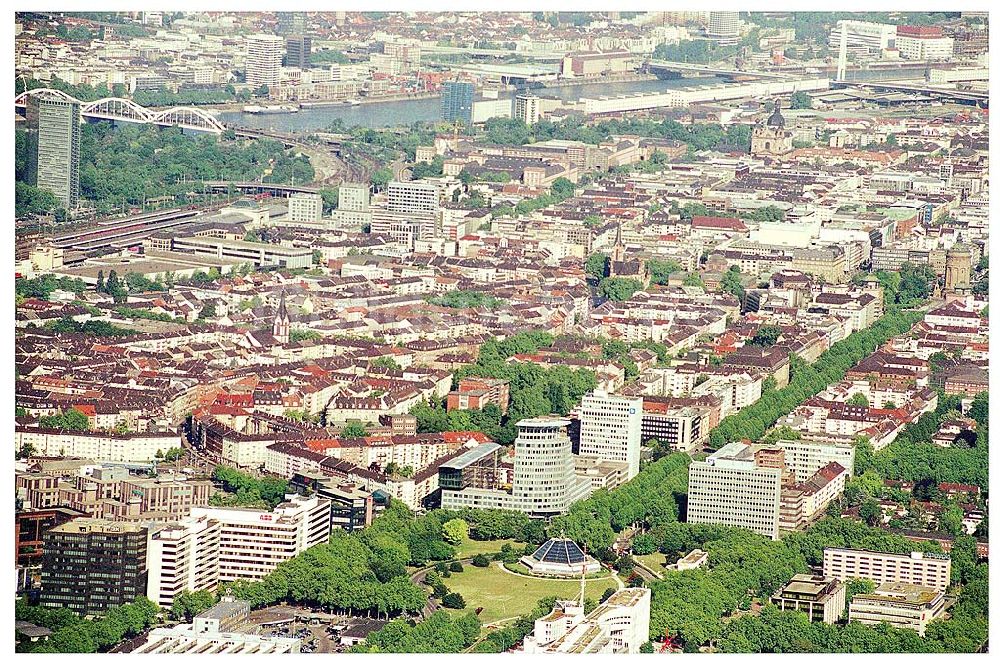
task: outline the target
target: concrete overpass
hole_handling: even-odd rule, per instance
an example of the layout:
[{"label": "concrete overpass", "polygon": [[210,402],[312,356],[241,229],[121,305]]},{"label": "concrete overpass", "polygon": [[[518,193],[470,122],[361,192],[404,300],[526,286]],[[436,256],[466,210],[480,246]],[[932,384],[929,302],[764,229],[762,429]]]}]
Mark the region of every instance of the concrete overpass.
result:
[{"label": "concrete overpass", "polygon": [[266,194],[285,197],[298,193],[319,194],[319,188],[261,182],[206,181],[203,184],[214,192],[224,192],[232,188],[247,194]]},{"label": "concrete overpass", "polygon": [[948,101],[987,108],[989,103],[989,93],[972,91],[932,87],[925,84],[921,84],[890,82],[862,82],[850,81],[831,81],[831,88],[844,88],[848,87],[861,88],[883,92],[901,92],[918,94],[944,101]]},{"label": "concrete overpass", "polygon": [[656,74],[709,74],[717,76],[732,78],[741,77],[749,77],[765,79],[780,80],[790,78],[787,74],[772,72],[744,71],[729,67],[721,67],[704,64],[685,63],[666,61],[651,60],[645,65],[649,72]]}]

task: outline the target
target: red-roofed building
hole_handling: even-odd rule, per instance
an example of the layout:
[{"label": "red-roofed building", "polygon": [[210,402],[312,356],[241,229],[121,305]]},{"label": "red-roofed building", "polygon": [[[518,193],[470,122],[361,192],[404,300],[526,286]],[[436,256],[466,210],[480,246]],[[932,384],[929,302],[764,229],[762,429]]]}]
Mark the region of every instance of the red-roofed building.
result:
[{"label": "red-roofed building", "polygon": [[748,229],[741,219],[729,217],[705,216],[700,216],[696,215],[691,218],[691,227],[694,229],[712,229],[735,232],[746,232]]}]

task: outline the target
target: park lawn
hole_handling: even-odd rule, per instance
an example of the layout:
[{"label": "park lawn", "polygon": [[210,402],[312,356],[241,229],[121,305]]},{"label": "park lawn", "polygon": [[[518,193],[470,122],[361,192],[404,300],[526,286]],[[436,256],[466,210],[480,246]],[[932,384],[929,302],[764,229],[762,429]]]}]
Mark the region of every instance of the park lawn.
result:
[{"label": "park lawn", "polygon": [[505,543],[511,543],[514,548],[519,552],[523,549],[525,544],[522,542],[512,541],[507,539],[480,541],[470,539],[466,539],[461,545],[457,547],[456,559],[470,558],[482,553],[494,553],[499,552]]},{"label": "park lawn", "polygon": [[[555,580],[524,577],[509,573],[499,568],[498,563],[494,563],[485,568],[466,566],[462,573],[452,573],[450,577],[442,580],[450,590],[461,594],[465,600],[467,611],[482,607],[484,611],[478,616],[483,624],[526,614],[534,609],[539,599],[549,596],[564,598],[575,598],[579,595],[580,583],[575,580]],[[609,584],[614,585],[613,579],[607,578],[608,583],[594,582],[593,588],[588,587],[588,597],[599,598]]]},{"label": "park lawn", "polygon": [[664,568],[665,556],[663,553],[655,552],[647,555],[633,555],[633,557],[636,561],[640,562],[656,573],[664,574],[668,571]]}]

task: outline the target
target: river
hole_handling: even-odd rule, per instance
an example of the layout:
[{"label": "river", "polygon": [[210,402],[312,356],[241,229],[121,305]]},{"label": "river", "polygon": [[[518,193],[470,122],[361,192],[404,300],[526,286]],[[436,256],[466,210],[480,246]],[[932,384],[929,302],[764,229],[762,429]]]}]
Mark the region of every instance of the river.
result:
[{"label": "river", "polygon": [[[232,123],[246,127],[286,132],[322,130],[327,127],[336,119],[341,119],[347,127],[356,126],[379,128],[405,126],[418,121],[440,121],[440,97],[429,98],[365,103],[352,106],[342,105],[303,108],[296,113],[278,114],[251,114],[231,111],[218,113],[217,117],[224,124]],[[723,83],[722,79],[715,77],[705,77],[692,79],[654,80],[608,83],[585,83],[548,88],[535,89],[536,93],[543,96],[553,96],[565,100],[574,100],[588,96],[609,96],[663,91],[676,88]],[[503,99],[512,99],[512,93],[500,94]]]},{"label": "river", "polygon": [[[356,105],[339,105],[303,108],[296,113],[278,114],[249,114],[238,111],[221,112],[216,115],[221,122],[252,128],[288,132],[306,132],[325,129],[336,119],[341,119],[347,127],[358,126],[377,128],[405,126],[417,121],[438,121],[440,117],[440,97],[364,103]],[[640,93],[659,92],[671,89],[725,83],[724,79],[717,77],[703,77],[688,79],[649,80],[626,82],[594,82],[535,89],[536,94],[574,101],[582,97],[611,96]],[[879,70],[848,71],[848,79],[862,81],[923,78],[923,68]],[[512,92],[500,95],[505,99],[511,99]]]}]

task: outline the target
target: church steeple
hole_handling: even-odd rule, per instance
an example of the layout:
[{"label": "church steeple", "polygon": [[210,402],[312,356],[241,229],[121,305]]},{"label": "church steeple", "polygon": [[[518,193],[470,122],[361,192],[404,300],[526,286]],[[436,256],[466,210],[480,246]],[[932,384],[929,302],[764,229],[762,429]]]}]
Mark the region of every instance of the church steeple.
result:
[{"label": "church steeple", "polygon": [[612,262],[621,262],[625,260],[625,246],[622,235],[622,225],[620,221],[617,226],[615,242],[612,250],[611,259]]},{"label": "church steeple", "polygon": [[282,289],[278,310],[273,323],[272,331],[275,338],[280,344],[288,344],[290,337],[290,320],[285,299],[285,291]]}]

